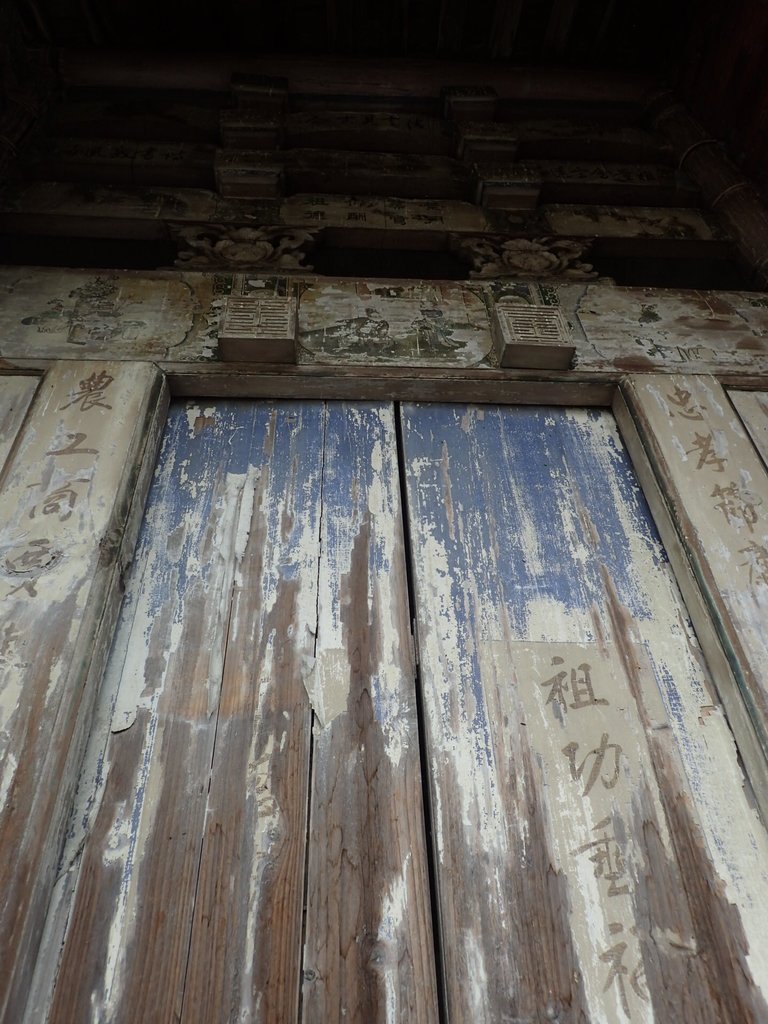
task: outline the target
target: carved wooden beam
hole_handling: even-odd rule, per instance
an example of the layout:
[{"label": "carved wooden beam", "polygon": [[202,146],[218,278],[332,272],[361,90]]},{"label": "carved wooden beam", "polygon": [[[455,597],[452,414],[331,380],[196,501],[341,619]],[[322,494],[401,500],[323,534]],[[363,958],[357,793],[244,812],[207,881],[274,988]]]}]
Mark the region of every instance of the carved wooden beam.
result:
[{"label": "carved wooden beam", "polygon": [[710,136],[680,103],[672,103],[663,108],[653,119],[654,126],[672,145],[679,158],[678,166],[697,183],[705,200],[736,240],[741,256],[752,270],[754,285],[759,288],[768,288],[768,212],[756,188],[729,159],[722,144]]}]

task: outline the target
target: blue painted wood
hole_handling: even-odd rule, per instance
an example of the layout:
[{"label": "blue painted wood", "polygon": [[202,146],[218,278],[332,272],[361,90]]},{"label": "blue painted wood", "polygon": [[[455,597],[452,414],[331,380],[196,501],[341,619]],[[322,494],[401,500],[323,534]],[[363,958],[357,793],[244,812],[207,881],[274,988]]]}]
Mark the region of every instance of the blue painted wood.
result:
[{"label": "blue painted wood", "polygon": [[313,751],[302,1020],[306,1023],[349,1020],[377,1024],[436,1024],[438,1017],[413,656],[403,536],[394,411],[390,404],[331,403],[328,407],[323,478],[323,517],[318,600],[317,659],[310,686],[318,716]]},{"label": "blue painted wood", "polygon": [[[405,405],[401,412],[430,788],[450,1020],[673,1020],[693,988],[721,993],[719,1000],[687,1003],[695,1019],[761,1019],[767,973],[758,935],[768,908],[768,843],[752,808],[726,721],[712,694],[701,654],[652,521],[610,414],[604,411]],[[618,837],[611,851],[623,864],[619,894],[606,890],[607,863],[578,855],[604,817]],[[584,664],[594,674],[596,700],[585,702]],[[708,963],[689,954],[707,944],[720,952]],[[573,696],[553,697],[552,682],[563,678]],[[658,944],[663,931],[679,935],[680,946]]]},{"label": "blue painted wood", "polygon": [[[77,885],[51,1019],[131,1021],[222,1018],[222,1004],[249,1015],[260,1001],[286,1020],[297,1015],[311,716],[300,670],[314,644],[323,414],[322,404],[222,402],[210,407],[173,405],[105,683],[100,721],[107,723],[113,706],[112,735],[94,732],[79,802],[85,825],[75,815],[72,846],[85,843],[82,857],[73,857]],[[272,830],[261,828],[270,792],[278,804]],[[253,889],[253,861],[257,854],[270,868]],[[255,936],[268,923],[272,936],[270,954]],[[311,618],[300,630],[299,611]],[[223,954],[211,961],[211,945]]]}]

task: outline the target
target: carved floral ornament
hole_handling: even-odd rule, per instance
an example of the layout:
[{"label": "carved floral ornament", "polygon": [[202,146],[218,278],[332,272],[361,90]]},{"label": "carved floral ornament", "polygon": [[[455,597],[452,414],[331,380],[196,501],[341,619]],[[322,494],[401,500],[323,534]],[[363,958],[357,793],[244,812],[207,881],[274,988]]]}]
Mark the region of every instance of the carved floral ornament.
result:
[{"label": "carved floral ornament", "polygon": [[312,267],[304,262],[308,249],[315,241],[317,231],[299,229],[238,227],[231,225],[207,225],[203,226],[178,226],[174,232],[179,249],[175,263],[177,267],[207,269],[217,268],[302,270],[311,271]]},{"label": "carved floral ornament", "polygon": [[588,253],[590,240],[580,241],[555,237],[546,237],[533,239],[519,238],[506,239],[483,236],[454,236],[452,240],[457,253],[470,263],[470,278],[495,278],[499,277],[534,278],[564,277],[573,280],[596,280],[599,273],[584,258]]}]

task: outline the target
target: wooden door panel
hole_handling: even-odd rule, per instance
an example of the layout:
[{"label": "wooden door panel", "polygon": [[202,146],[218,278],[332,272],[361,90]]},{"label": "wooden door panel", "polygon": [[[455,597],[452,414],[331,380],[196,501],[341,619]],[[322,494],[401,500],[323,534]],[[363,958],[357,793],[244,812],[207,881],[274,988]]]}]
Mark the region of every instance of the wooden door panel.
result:
[{"label": "wooden door panel", "polygon": [[403,406],[402,417],[406,477],[441,935],[450,1020],[758,1021],[765,1019],[766,964],[761,939],[768,904],[767,837],[752,808],[728,726],[709,683],[704,663],[664,554],[610,414],[548,409]]},{"label": "wooden door panel", "polygon": [[[72,904],[63,892],[52,917],[69,925],[50,929],[47,956],[63,949],[49,1020],[58,1021],[327,1021],[436,1021],[437,1007],[414,674],[392,405],[219,402],[173,408],[83,774],[70,845]],[[45,995],[36,992],[35,1010],[45,1019]]]},{"label": "wooden door panel", "polygon": [[[268,896],[251,872],[257,856],[279,876],[281,859],[300,866],[284,887],[281,914],[271,925],[274,954],[290,959],[287,981],[275,997],[291,1019],[297,1007],[309,727],[305,701],[295,708],[298,667],[308,642],[307,628],[289,640],[285,606],[301,596],[313,612],[320,485],[322,408],[221,402],[216,406],[173,407],[108,671],[105,702],[113,711],[109,737],[92,735],[93,783],[84,803],[96,805],[85,834],[75,838],[85,845],[50,1019],[132,1021],[192,1019],[234,1019],[252,1003],[258,982],[247,953],[258,946],[259,910]],[[282,802],[282,815],[295,827],[287,837],[270,836],[257,809],[296,776],[296,794]],[[270,666],[279,654],[285,662],[285,695],[276,695]],[[189,962],[191,1004],[184,994]],[[291,470],[300,486],[286,488]],[[203,969],[206,983],[202,996],[198,974]],[[207,943],[204,965],[198,950]]]},{"label": "wooden door panel", "polygon": [[324,458],[317,652],[308,685],[317,714],[313,751],[303,998],[304,1024],[341,1020],[363,1024],[425,1024],[437,1021],[437,994],[425,836],[413,650],[407,584],[394,412],[392,404],[328,404]]}]

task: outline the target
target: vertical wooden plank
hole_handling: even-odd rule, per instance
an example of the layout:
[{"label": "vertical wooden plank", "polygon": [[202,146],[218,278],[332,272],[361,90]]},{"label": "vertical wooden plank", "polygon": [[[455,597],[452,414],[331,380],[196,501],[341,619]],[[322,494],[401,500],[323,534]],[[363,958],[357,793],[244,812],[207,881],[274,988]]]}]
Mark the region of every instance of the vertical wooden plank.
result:
[{"label": "vertical wooden plank", "polygon": [[750,392],[731,389],[728,394],[762,459],[764,464],[768,467],[768,393],[762,392]]},{"label": "vertical wooden plank", "polygon": [[4,894],[0,914],[0,933],[4,954],[0,968],[0,1018],[16,1022],[22,1017],[77,774],[93,706],[119,604],[119,578],[136,536],[133,521],[140,516],[149,466],[153,465],[157,433],[165,413],[165,384],[152,365],[70,362],[56,365],[41,384],[9,466],[2,493],[3,522],[0,526],[0,594],[3,640],[0,662],[0,751],[2,758],[0,789],[0,885]]},{"label": "vertical wooden plank", "polygon": [[421,781],[418,726],[393,410],[390,404],[329,404],[323,479],[322,553],[320,562],[317,655],[308,684],[317,718],[313,748],[302,1019],[306,1024],[340,1020],[365,1024],[437,1022],[437,1001]]},{"label": "vertical wooden plank", "polygon": [[[722,387],[711,377],[677,375],[660,380],[636,376],[626,379],[621,392],[673,519],[682,548],[700,588],[749,719],[737,736],[749,771],[753,770],[758,797],[766,798],[758,783],[768,759],[768,636],[765,625],[768,608],[768,473]],[[733,695],[723,693],[723,700],[733,699]]]},{"label": "vertical wooden plank", "polygon": [[[173,409],[107,675],[113,734],[91,749],[82,804],[92,808],[71,916],[51,1013],[51,1021],[180,1019],[218,1020],[257,1012],[269,972],[255,919],[272,897],[283,914],[286,935],[298,928],[290,916],[300,910],[305,808],[300,772],[279,777],[281,750],[274,750],[274,738],[282,727],[281,745],[297,727],[286,719],[285,708],[269,710],[283,681],[295,625],[297,651],[314,630],[315,553],[302,542],[318,520],[321,410],[318,406],[229,403]],[[282,811],[268,824],[263,818],[270,788],[284,800]],[[269,867],[289,874],[299,861],[298,874],[283,881],[287,906],[280,907],[280,878],[273,880]],[[231,934],[246,945],[242,952],[226,945],[228,913],[233,919]],[[298,986],[299,936],[294,939],[294,991]],[[183,1002],[189,951],[190,998]],[[198,886],[202,903],[197,920],[193,916]],[[282,921],[278,912],[270,924],[278,935]],[[279,791],[297,782],[296,794]],[[226,654],[228,632],[233,650]]]},{"label": "vertical wooden plank", "polygon": [[248,470],[254,475],[253,513],[241,540],[227,644],[220,706],[183,1009],[183,1021],[298,1021],[312,716],[303,677],[314,655],[317,630],[317,590],[324,413],[321,403],[284,403],[273,407]]},{"label": "vertical wooden plank", "polygon": [[39,377],[3,376],[0,379],[0,480],[2,480],[3,470],[25,416],[40,382]]},{"label": "vertical wooden plank", "polygon": [[610,414],[551,409],[487,409],[405,406],[402,412],[409,516],[413,541],[416,607],[449,1020],[490,1021],[503,1019],[760,1021],[765,1019],[768,964],[762,939],[768,903],[768,838],[752,806],[725,717],[713,696],[698,645]]}]

